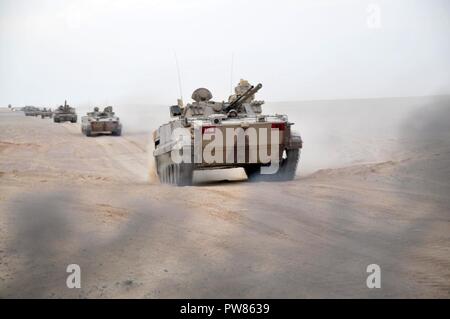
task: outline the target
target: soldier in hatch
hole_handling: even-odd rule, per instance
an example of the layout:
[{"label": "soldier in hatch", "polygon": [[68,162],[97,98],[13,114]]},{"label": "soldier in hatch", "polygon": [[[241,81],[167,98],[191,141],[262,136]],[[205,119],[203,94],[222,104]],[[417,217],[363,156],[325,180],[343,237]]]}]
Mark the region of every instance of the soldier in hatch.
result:
[{"label": "soldier in hatch", "polygon": [[[235,94],[231,95],[229,98],[229,102],[232,102],[241,96],[251,88],[251,85],[247,80],[241,79],[239,83],[235,88]],[[254,95],[251,95],[243,101],[241,102],[245,103],[249,103],[253,101],[254,99]]]}]

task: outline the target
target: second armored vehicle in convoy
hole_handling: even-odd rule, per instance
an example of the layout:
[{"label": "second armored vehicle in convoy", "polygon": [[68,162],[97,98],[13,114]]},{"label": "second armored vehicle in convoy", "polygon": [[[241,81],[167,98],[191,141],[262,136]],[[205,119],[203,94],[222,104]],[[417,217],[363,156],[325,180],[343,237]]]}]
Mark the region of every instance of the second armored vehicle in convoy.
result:
[{"label": "second armored vehicle in convoy", "polygon": [[31,106],[25,106],[25,107],[21,109],[24,111],[25,116],[38,116],[39,114],[39,109],[37,107]]},{"label": "second armored vehicle in convoy", "polygon": [[110,134],[120,136],[122,130],[122,126],[120,122],[119,117],[115,116],[112,106],[104,107],[104,111],[100,112],[98,107],[95,107],[93,112],[88,112],[87,115],[82,117],[81,128],[82,133],[87,136],[91,136],[101,134]]},{"label": "second armored vehicle in convoy", "polygon": [[246,80],[241,80],[235,90],[235,94],[230,96],[227,102],[214,102],[210,91],[204,88],[200,88],[194,91],[192,95],[193,103],[185,105],[179,99],[178,104],[170,107],[171,116],[175,119],[161,126],[153,132],[154,153],[157,174],[162,183],[180,185],[191,185],[193,178],[193,170],[199,170],[220,169],[242,167],[245,171],[250,181],[284,181],[294,179],[302,145],[302,140],[299,134],[292,131],[292,124],[286,115],[263,115],[261,105],[265,102],[253,100],[255,94],[263,85],[252,86]]},{"label": "second armored vehicle in convoy", "polygon": [[53,121],[57,123],[62,122],[69,121],[73,123],[77,123],[77,115],[74,108],[69,106],[66,100],[64,104],[65,105],[61,105],[54,111],[53,116]]},{"label": "second armored vehicle in convoy", "polygon": [[51,118],[53,117],[53,113],[51,109],[49,108],[44,108],[46,107],[42,108],[39,112],[39,114],[41,117],[43,119],[47,117]]}]

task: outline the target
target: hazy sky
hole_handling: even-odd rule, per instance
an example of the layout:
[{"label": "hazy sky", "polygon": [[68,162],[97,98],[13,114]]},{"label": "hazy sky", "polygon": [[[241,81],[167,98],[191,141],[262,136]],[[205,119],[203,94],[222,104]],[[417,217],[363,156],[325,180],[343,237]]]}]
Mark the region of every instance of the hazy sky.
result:
[{"label": "hazy sky", "polygon": [[53,105],[62,103],[66,97],[73,106],[78,104],[129,103],[173,104],[179,95],[177,72],[174,56],[176,51],[180,67],[184,100],[188,101],[193,90],[202,86],[210,88],[216,100],[226,99],[230,91],[231,61],[234,55],[233,83],[244,77],[254,83],[261,82],[264,86],[258,98],[274,101],[367,97],[408,96],[450,93],[450,0],[389,0],[383,1],[345,0],[324,1],[278,0],[233,1],[227,0],[160,0],[156,1],[120,0],[101,1],[97,0],[76,1],[62,0],[0,0],[0,105]]}]

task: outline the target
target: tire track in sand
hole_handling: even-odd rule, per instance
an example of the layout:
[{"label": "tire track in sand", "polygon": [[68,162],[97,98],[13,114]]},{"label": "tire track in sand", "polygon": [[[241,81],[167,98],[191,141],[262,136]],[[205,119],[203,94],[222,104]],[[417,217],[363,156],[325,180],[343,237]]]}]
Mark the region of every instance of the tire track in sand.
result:
[{"label": "tire track in sand", "polygon": [[[87,137],[85,138],[96,143],[101,147],[104,152],[106,157],[110,159],[121,172],[125,171],[129,174],[133,175],[129,178],[140,182],[147,182],[148,178],[148,155],[145,149],[134,143],[122,136],[117,136],[99,135],[101,136]],[[81,134],[81,130],[79,125],[73,125],[70,123],[63,123],[63,126],[68,130],[73,133]]]}]

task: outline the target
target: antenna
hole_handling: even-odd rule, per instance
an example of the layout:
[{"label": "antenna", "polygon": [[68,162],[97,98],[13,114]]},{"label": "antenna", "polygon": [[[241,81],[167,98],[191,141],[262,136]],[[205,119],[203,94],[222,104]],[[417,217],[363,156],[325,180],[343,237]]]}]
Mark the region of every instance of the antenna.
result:
[{"label": "antenna", "polygon": [[233,94],[233,87],[232,89],[233,83],[233,75],[234,59],[234,53],[233,51],[231,57],[231,61],[230,78],[230,93]]},{"label": "antenna", "polygon": [[181,78],[179,65],[177,55],[175,49],[174,52],[174,56],[177,70],[178,80],[178,84],[180,93],[180,97],[182,101],[183,100],[182,87],[181,82]]}]

